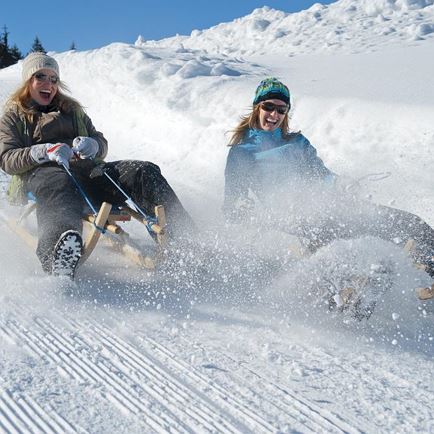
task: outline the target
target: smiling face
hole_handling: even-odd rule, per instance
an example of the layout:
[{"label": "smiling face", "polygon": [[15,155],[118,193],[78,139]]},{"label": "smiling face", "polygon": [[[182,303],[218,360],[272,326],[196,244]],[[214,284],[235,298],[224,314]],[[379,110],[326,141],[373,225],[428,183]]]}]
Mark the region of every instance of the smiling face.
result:
[{"label": "smiling face", "polygon": [[[281,127],[283,121],[287,113],[288,106],[282,101],[278,99],[269,99],[259,104],[259,125],[262,130],[267,131],[273,131],[280,127]],[[285,110],[283,114],[278,111],[281,107],[281,111]],[[270,111],[271,107],[274,110]]]},{"label": "smiling face", "polygon": [[54,82],[57,77],[53,71],[49,69],[40,69],[37,73],[33,75],[30,81],[29,88],[30,93],[31,97],[34,101],[40,105],[44,106],[49,105],[52,101],[57,92],[58,88],[58,80],[55,84]]}]

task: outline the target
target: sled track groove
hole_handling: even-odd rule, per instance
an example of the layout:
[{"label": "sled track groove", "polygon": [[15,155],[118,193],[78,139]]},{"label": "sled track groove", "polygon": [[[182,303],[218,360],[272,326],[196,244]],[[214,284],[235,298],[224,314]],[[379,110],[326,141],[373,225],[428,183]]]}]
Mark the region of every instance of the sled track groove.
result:
[{"label": "sled track groove", "polygon": [[[144,354],[138,351],[130,344],[116,336],[108,329],[99,325],[92,324],[91,328],[93,332],[92,340],[97,339],[111,352],[121,359],[122,369],[135,370],[136,374],[140,376],[142,381],[153,381],[161,397],[166,391],[166,399],[173,401],[176,409],[180,406],[186,406],[184,410],[189,418],[193,418],[202,424],[202,426],[195,426],[195,433],[199,427],[201,432],[237,433],[245,433],[249,432],[262,433],[275,432],[275,427],[254,413],[247,410],[241,405],[226,409],[219,406],[213,401],[201,390],[187,385],[177,376],[170,372],[156,359],[148,354]],[[225,400],[230,401],[229,396],[225,392]]]},{"label": "sled track groove", "polygon": [[73,427],[52,409],[50,409],[49,415],[45,410],[29,397],[25,397],[21,394],[15,396],[8,390],[4,390],[0,388],[0,432],[4,432],[10,434],[22,434],[44,433],[48,434],[67,433],[78,433]]},{"label": "sled track groove", "polygon": [[[33,322],[42,330],[27,330],[14,320],[7,320],[7,329],[14,334],[18,342],[24,342],[31,351],[44,360],[55,365],[60,372],[70,378],[93,385],[103,398],[107,399],[121,410],[140,418],[153,432],[162,432],[185,433],[192,432],[189,428],[158,405],[155,401],[151,401],[148,397],[137,389],[135,384],[131,385],[117,375],[117,370],[112,367],[108,367],[98,359],[98,354],[82,355],[73,344],[67,342],[64,336],[56,331],[50,323],[41,326],[41,320],[36,317]],[[96,357],[97,361],[91,359]]]},{"label": "sled track groove", "polygon": [[[268,403],[276,409],[280,415],[284,415],[286,419],[286,425],[289,425],[290,429],[299,432],[307,432],[316,433],[321,432],[357,434],[363,432],[353,427],[328,411],[311,402],[292,393],[279,386],[272,383],[252,371],[251,373],[261,380],[260,383],[261,391],[266,390],[270,391],[270,394],[266,394]],[[210,389],[212,389],[220,395],[226,393],[224,388],[214,382],[211,383],[209,378],[197,372],[197,370],[193,371],[192,367],[175,355],[169,349],[152,339],[144,337],[144,341],[152,348],[159,352],[164,363],[169,364],[176,369],[181,371],[192,380],[196,382],[206,383]],[[251,397],[258,395],[258,387],[251,387],[245,386],[246,379],[243,375],[243,378],[239,377],[239,381],[232,381],[233,385],[232,390],[239,390],[242,384],[242,388],[249,387],[244,392],[245,396],[240,398],[240,400],[253,404]],[[232,372],[224,378],[233,377]],[[231,398],[235,400],[238,399],[233,396]],[[227,388],[231,389],[230,383]],[[264,397],[259,397],[263,401]],[[258,411],[263,411],[260,407]],[[269,417],[273,420],[273,415]]]},{"label": "sled track groove", "polygon": [[[358,434],[366,432],[368,427],[366,421],[363,422],[363,428],[356,427],[361,423],[351,418],[346,411],[344,420],[340,415],[323,408],[310,400],[301,396],[297,392],[291,391],[281,385],[267,379],[254,370],[247,367],[243,364],[239,364],[233,357],[219,351],[207,349],[208,354],[213,352],[233,363],[237,364],[238,371],[243,373],[243,375],[231,372],[231,376],[239,382],[252,382],[251,378],[255,378],[255,388],[259,385],[260,389],[268,391],[267,395],[272,403],[285,414],[296,411],[298,412],[297,421],[302,420],[307,427],[316,422],[319,425],[312,428],[317,432],[318,426],[322,426],[328,432],[342,432],[350,434]],[[373,426],[369,432],[375,432]]]},{"label": "sled track groove", "polygon": [[[245,405],[245,401],[251,401],[252,392],[240,399],[228,394],[224,388],[212,382],[205,376],[194,371],[191,366],[180,360],[168,349],[150,338],[145,338],[149,345],[163,355],[163,365],[168,363],[202,390],[193,392],[174,378],[172,374],[162,369],[162,364],[138,352],[129,344],[112,335],[111,331],[96,324],[92,325],[93,333],[111,355],[111,366],[102,369],[89,360],[96,355],[101,359],[101,355],[92,349],[93,338],[88,343],[73,332],[73,343],[65,342],[64,335],[58,333],[47,320],[36,317],[34,320],[44,333],[29,332],[15,321],[9,320],[7,329],[2,328],[4,333],[10,335],[7,330],[12,331],[18,340],[24,342],[35,355],[56,365],[60,373],[76,380],[106,386],[108,393],[102,393],[123,409],[135,415],[141,411],[148,413],[147,408],[134,402],[122,383],[128,379],[130,384],[137,384],[137,380],[131,379],[129,372],[133,371],[140,379],[141,386],[153,380],[151,392],[156,398],[166,397],[164,405],[171,401],[175,406],[175,412],[178,407],[187,405],[185,412],[188,420],[195,419],[200,427],[205,431],[226,433],[237,432],[275,432],[276,427],[271,425],[254,411]],[[283,414],[291,418],[290,425],[296,427],[302,432],[346,432],[351,433],[360,432],[350,427],[328,423],[328,419],[324,418],[323,414],[326,410],[312,410],[312,404],[303,402],[278,386],[271,387],[266,380],[262,379],[262,385],[273,392],[274,399],[271,403]],[[201,402],[193,407],[187,402],[203,397],[202,401],[210,401],[203,394],[212,389],[221,406],[231,413],[235,413],[234,417],[226,416],[229,422],[225,422],[221,414],[218,424],[206,421],[215,419],[216,411],[222,413],[221,409],[212,404]],[[84,347],[89,354],[85,356],[89,359],[78,358],[76,354],[79,348],[82,354]],[[120,381],[117,374],[113,382],[109,379],[120,372],[124,380]],[[154,429],[161,429],[162,422],[158,421],[157,425],[152,424]],[[284,404],[290,396],[291,404]],[[120,362],[112,364],[116,357]],[[77,327],[73,320],[67,320]],[[256,378],[260,376],[252,371]]]},{"label": "sled track groove", "polygon": [[231,412],[224,411],[201,392],[185,385],[183,381],[167,371],[153,358],[137,351],[133,346],[114,335],[111,331],[96,324],[80,323],[63,315],[61,321],[71,327],[60,331],[47,319],[33,315],[31,330],[25,329],[16,319],[9,319],[3,331],[12,341],[19,342],[36,356],[48,363],[55,364],[60,374],[77,381],[90,384],[105,398],[122,410],[142,419],[153,432],[208,432],[235,433],[254,432],[262,433],[275,432],[275,428],[254,414],[234,417]]}]

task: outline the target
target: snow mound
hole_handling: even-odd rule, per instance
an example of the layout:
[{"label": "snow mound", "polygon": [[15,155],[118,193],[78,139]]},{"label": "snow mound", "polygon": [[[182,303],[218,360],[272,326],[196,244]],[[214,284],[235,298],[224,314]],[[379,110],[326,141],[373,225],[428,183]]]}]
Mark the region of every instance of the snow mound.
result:
[{"label": "snow mound", "polygon": [[329,5],[315,4],[309,9],[296,13],[286,13],[267,6],[254,10],[251,14],[228,23],[223,23],[206,30],[194,30],[190,36],[177,36],[159,41],[145,41],[140,36],[135,44],[154,46],[170,46],[176,43],[182,43],[184,47],[203,50],[207,52],[236,56],[250,56],[281,53],[290,56],[300,54],[332,52],[357,52],[376,51],[384,45],[410,44],[422,39],[432,38],[434,33],[434,4],[432,0],[341,0]]}]

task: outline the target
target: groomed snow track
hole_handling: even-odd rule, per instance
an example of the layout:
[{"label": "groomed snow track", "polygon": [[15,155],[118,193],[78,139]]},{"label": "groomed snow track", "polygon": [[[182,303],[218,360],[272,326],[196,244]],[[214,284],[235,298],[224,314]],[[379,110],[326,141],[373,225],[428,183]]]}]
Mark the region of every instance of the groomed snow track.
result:
[{"label": "groomed snow track", "polygon": [[[232,371],[209,365],[199,369],[178,356],[175,350],[142,333],[137,336],[138,345],[128,341],[114,330],[93,320],[78,321],[65,313],[51,312],[50,319],[37,315],[33,316],[30,308],[9,300],[8,316],[0,321],[0,335],[11,344],[16,344],[33,359],[35,364],[51,365],[65,381],[77,383],[93,390],[103,400],[128,418],[134,418],[136,429],[148,432],[194,433],[198,432],[219,433],[264,433],[287,432],[314,433],[322,432],[335,433],[355,433],[364,432],[357,422],[333,413],[299,394],[264,378],[257,372],[221,353],[228,363],[236,363],[239,369]],[[36,432],[86,432],[65,415],[60,415],[50,407],[44,407],[23,392],[17,393],[7,389],[0,389],[1,429],[5,432],[19,433]],[[196,343],[185,341],[185,346],[195,348]],[[25,326],[20,320],[24,315],[27,319]],[[219,373],[220,380],[210,373]]]}]

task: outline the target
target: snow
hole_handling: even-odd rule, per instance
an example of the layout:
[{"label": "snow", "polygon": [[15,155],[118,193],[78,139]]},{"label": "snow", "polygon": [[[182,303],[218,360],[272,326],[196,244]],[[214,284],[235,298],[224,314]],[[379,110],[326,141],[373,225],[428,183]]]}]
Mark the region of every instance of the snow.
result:
[{"label": "snow", "polygon": [[[139,36],[135,44],[114,43],[95,51],[52,53],[60,64],[62,78],[109,141],[109,159],[134,158],[156,162],[202,230],[194,250],[174,251],[166,267],[156,272],[140,271],[101,243],[78,272],[76,285],[43,275],[35,255],[1,223],[0,356],[0,432],[370,432],[434,432],[432,413],[434,339],[432,302],[420,303],[413,290],[431,282],[426,273],[415,268],[402,248],[378,239],[367,238],[335,242],[308,258],[297,259],[298,245],[292,236],[265,230],[225,229],[222,224],[223,173],[229,134],[241,115],[249,110],[256,85],[264,76],[276,75],[289,85],[293,100],[291,126],[307,135],[328,167],[352,184],[359,180],[359,194],[367,200],[406,209],[434,224],[433,156],[434,134],[434,88],[432,84],[434,37],[434,2],[430,0],[341,0],[327,6],[318,4],[294,15],[264,7],[230,23],[159,41],[145,41]],[[379,283],[368,296],[379,300],[370,319],[358,321],[347,312],[330,311],[322,296],[325,284],[341,288],[355,276],[370,276]],[[21,64],[0,70],[0,102],[4,101],[20,81]],[[11,212],[2,200],[2,216]],[[133,226],[133,235],[140,237],[140,227]],[[2,191],[7,180],[4,175],[0,178]],[[142,247],[152,248],[148,239]]]},{"label": "snow", "polygon": [[156,46],[172,46],[179,43],[186,48],[201,49],[213,54],[217,53],[232,56],[242,56],[272,53],[276,54],[295,55],[314,53],[348,52],[348,53],[376,51],[383,47],[391,45],[407,45],[420,40],[432,38],[434,31],[433,21],[434,5],[432,0],[341,0],[329,5],[315,4],[307,10],[289,14],[266,6],[255,10],[248,16],[201,31],[194,30],[190,36],[177,36],[159,41],[144,41],[140,35],[135,45]]}]

